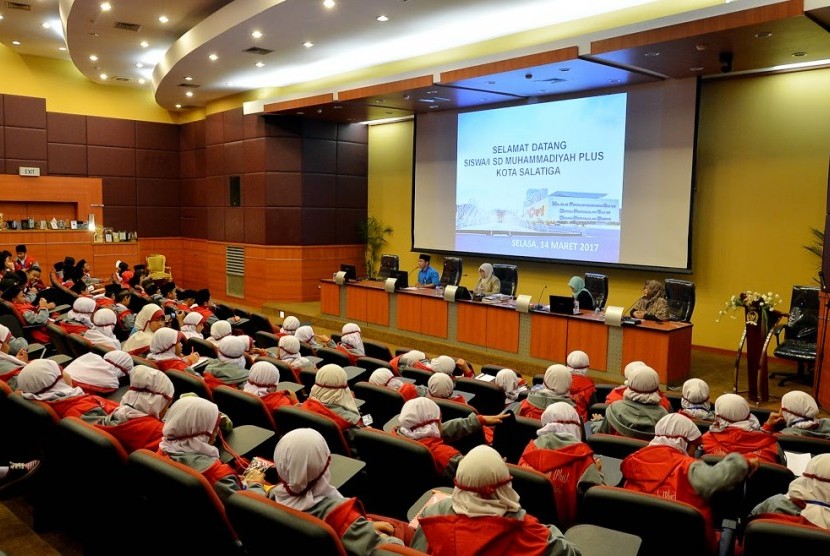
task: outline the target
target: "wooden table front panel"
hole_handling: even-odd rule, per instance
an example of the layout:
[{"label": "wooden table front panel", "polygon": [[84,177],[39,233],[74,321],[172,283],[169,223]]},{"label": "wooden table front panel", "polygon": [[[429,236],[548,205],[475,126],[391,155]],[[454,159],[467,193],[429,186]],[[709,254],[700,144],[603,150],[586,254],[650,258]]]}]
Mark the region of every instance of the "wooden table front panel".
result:
[{"label": "wooden table front panel", "polygon": [[675,383],[688,378],[690,371],[690,358],[692,327],[688,326],[676,329],[668,329],[671,323],[660,325],[667,328],[656,329],[641,326],[631,327],[626,327],[623,333],[623,366],[629,362],[637,360],[643,361],[658,372],[661,383],[668,384]]},{"label": "wooden table front panel", "polygon": [[583,351],[588,355],[590,363],[590,369],[603,371],[607,369],[608,333],[606,325],[602,322],[593,320],[583,320],[571,317],[568,321],[567,342],[567,353],[577,350]]},{"label": "wooden table front panel", "polygon": [[384,290],[374,288],[366,290],[366,321],[370,323],[377,324],[383,326],[389,326],[389,294]]},{"label": "wooden table front panel", "polygon": [[512,353],[518,353],[519,339],[519,313],[515,310],[511,308],[499,307],[487,307],[486,314],[487,318],[486,329],[486,346]]},{"label": "wooden table front panel", "polygon": [[443,338],[448,338],[448,303],[441,298],[431,297],[422,297],[421,314],[421,330],[423,334]]},{"label": "wooden table front panel", "polygon": [[338,316],[340,315],[340,286],[332,282],[321,282],[321,312],[327,314]]},{"label": "wooden table front panel", "polygon": [[568,328],[568,322],[566,318],[554,315],[533,313],[531,317],[531,327],[530,356],[554,362],[564,362],[566,358],[566,351]]},{"label": "wooden table front panel", "polygon": [[419,333],[422,332],[421,328],[422,316],[421,312],[422,300],[421,296],[406,294],[397,294],[397,328],[401,330]]},{"label": "wooden table front panel", "polygon": [[480,346],[487,346],[487,311],[488,307],[475,303],[457,303],[457,339],[458,341]]},{"label": "wooden table front panel", "polygon": [[367,309],[367,292],[366,288],[346,286],[346,318],[350,320],[366,321]]}]

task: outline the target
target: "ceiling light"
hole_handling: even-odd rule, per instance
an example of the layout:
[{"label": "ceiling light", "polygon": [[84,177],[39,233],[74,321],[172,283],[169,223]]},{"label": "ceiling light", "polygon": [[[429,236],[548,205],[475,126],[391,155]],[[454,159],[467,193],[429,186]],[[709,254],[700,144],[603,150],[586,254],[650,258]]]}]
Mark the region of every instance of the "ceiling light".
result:
[{"label": "ceiling light", "polygon": [[214,53],[213,53],[209,55],[209,59],[212,61],[216,61],[218,59],[218,55]]},{"label": "ceiling light", "polygon": [[807,55],[807,53],[803,51],[797,51],[792,54],[793,57],[802,57]]},{"label": "ceiling light", "polygon": [[140,62],[139,62],[135,64],[138,69],[139,67],[139,69],[144,67],[144,64]]},{"label": "ceiling light", "polygon": [[17,40],[13,40],[12,43],[13,45],[17,46],[21,45],[21,42]]},{"label": "ceiling light", "polygon": [[181,104],[177,104],[176,103],[175,108],[180,109],[181,109],[182,105]]},{"label": "ceiling light", "polygon": [[194,93],[192,91],[188,91],[184,94],[188,97],[193,97]]},{"label": "ceiling light", "polygon": [[258,30],[256,30],[252,32],[251,36],[256,39],[258,39],[262,37],[262,32]]},{"label": "ceiling light", "polygon": [[1,13],[0,16],[0,20],[4,19],[3,15]]},{"label": "ceiling light", "polygon": [[140,45],[143,48],[147,48],[149,45],[150,44],[146,41],[142,41],[141,40]]},{"label": "ceiling light", "polygon": [[335,0],[324,0],[323,2],[323,6],[328,9],[330,9],[334,8],[336,4]]},{"label": "ceiling light", "polygon": [[486,84],[489,85],[495,85],[496,83],[497,82],[490,80],[492,81],[487,81]]},{"label": "ceiling light", "polygon": [[99,76],[101,80],[106,80],[108,79],[108,75],[105,73],[101,73]]},{"label": "ceiling light", "polygon": [[755,38],[767,38],[772,36],[772,33],[770,32],[759,32],[759,33],[754,34]]},{"label": "ceiling light", "polygon": [[390,19],[385,15],[381,15],[377,17],[377,21],[382,22],[386,22]]},{"label": "ceiling light", "polygon": [[193,80],[192,76],[186,76],[184,77],[185,81],[191,81]]},{"label": "ceiling light", "polygon": [[108,2],[104,2],[100,4],[100,9],[105,12],[110,11],[112,7],[110,3]]},{"label": "ceiling light", "polygon": [[310,48],[314,46],[314,43],[310,42],[311,41],[307,41],[303,43],[303,46],[307,48]]},{"label": "ceiling light", "polygon": [[559,68],[559,71],[562,72],[566,72],[570,71],[571,68],[567,67],[562,67],[564,68]]},{"label": "ceiling light", "polygon": [[165,24],[169,22],[169,18],[167,16],[163,15],[158,18],[158,20],[163,24]]},{"label": "ceiling light", "polygon": [[138,83],[143,85],[144,84],[146,83],[146,80],[143,78],[139,78]]},{"label": "ceiling light", "polygon": [[94,62],[98,60],[98,58],[95,54],[89,56],[89,59]]},{"label": "ceiling light", "polygon": [[256,67],[260,68],[264,66],[265,65],[262,61],[255,63]]},{"label": "ceiling light", "polygon": [[65,51],[68,49],[64,46],[60,46],[58,49],[60,50],[58,51]]},{"label": "ceiling light", "polygon": [[658,51],[652,51],[645,53],[646,58],[647,57],[656,57],[660,55],[660,52]]},{"label": "ceiling light", "polygon": [[691,67],[690,66],[689,71],[696,72],[702,71],[704,68],[701,66],[694,66],[696,67]]},{"label": "ceiling light", "polygon": [[41,27],[45,29],[49,29],[51,26],[52,25],[48,22],[43,22],[41,25]]}]

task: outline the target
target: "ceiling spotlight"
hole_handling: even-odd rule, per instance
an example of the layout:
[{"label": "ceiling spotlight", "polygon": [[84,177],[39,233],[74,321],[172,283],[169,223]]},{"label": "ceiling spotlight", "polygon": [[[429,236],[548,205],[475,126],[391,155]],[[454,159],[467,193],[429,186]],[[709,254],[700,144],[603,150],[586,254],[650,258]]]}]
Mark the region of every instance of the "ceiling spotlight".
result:
[{"label": "ceiling spotlight", "polygon": [[146,41],[142,41],[141,40],[140,45],[143,48],[147,48],[149,47],[149,43]]},{"label": "ceiling spotlight", "polygon": [[17,40],[13,40],[12,43],[12,44],[16,46],[20,46],[21,44],[21,42]]},{"label": "ceiling spotlight", "polygon": [[386,22],[390,19],[385,15],[381,15],[376,18],[378,22]]},{"label": "ceiling spotlight", "polygon": [[216,61],[218,59],[218,55],[214,53],[213,53],[209,55],[209,59],[212,61]]},{"label": "ceiling spotlight", "polygon": [[68,49],[64,46],[60,46],[59,48],[58,46],[59,51],[65,51]]},{"label": "ceiling spotlight", "polygon": [[43,22],[41,25],[41,27],[45,29],[49,29],[51,27],[51,23],[47,22]]},{"label": "ceiling spotlight", "polygon": [[191,81],[193,80],[192,76],[186,76],[184,77],[185,81]]},{"label": "ceiling spotlight", "polygon": [[106,80],[108,79],[108,75],[105,73],[101,73],[99,76],[101,80]]},{"label": "ceiling spotlight", "polygon": [[184,94],[188,97],[193,97],[194,93],[192,91],[188,91]]},{"label": "ceiling spotlight", "polygon": [[263,67],[265,64],[262,62],[260,61],[256,63],[255,66],[259,68]]},{"label": "ceiling spotlight", "polygon": [[110,3],[108,2],[104,2],[100,4],[100,9],[105,12],[110,11],[112,7]]},{"label": "ceiling spotlight", "polygon": [[182,105],[181,104],[177,104],[176,103],[175,108],[180,109],[182,108]]},{"label": "ceiling spotlight", "polygon": [[144,67],[144,64],[140,62],[139,62],[134,65],[138,68],[140,68],[139,69]]},{"label": "ceiling spotlight", "polygon": [[335,0],[324,0],[323,2],[323,6],[328,9],[330,9],[334,8],[336,4]]},{"label": "ceiling spotlight", "polygon": [[89,60],[93,61],[94,62],[98,60],[98,58],[95,54],[89,56]]},{"label": "ceiling spotlight", "polygon": [[158,20],[163,24],[165,24],[169,22],[169,18],[167,16],[163,15],[158,18]]},{"label": "ceiling spotlight", "polygon": [[660,52],[658,51],[652,51],[645,53],[645,56],[648,57],[656,57],[660,55]]},{"label": "ceiling spotlight", "polygon": [[570,71],[571,68],[567,67],[562,67],[564,68],[559,68],[559,71],[562,72],[566,72]]},{"label": "ceiling spotlight", "polygon": [[772,36],[772,33],[770,32],[759,32],[754,35],[756,39],[757,38],[767,38]]},{"label": "ceiling spotlight", "polygon": [[792,54],[793,57],[803,57],[807,55],[807,53],[803,51],[797,51]]},{"label": "ceiling spotlight", "polygon": [[307,48],[310,48],[314,46],[314,43],[309,41],[307,41],[303,43],[303,46]]},{"label": "ceiling spotlight", "polygon": [[323,110],[320,108],[319,108],[316,110],[317,114],[322,114]]},{"label": "ceiling spotlight", "polygon": [[258,39],[262,37],[262,32],[258,30],[256,30],[252,32],[251,35],[253,38]]},{"label": "ceiling spotlight", "polygon": [[708,46],[707,43],[697,43],[695,46],[695,47],[697,51],[702,51],[706,50]]},{"label": "ceiling spotlight", "polygon": [[139,78],[138,81],[138,83],[142,85],[146,83],[146,80],[143,78]]},{"label": "ceiling spotlight", "polygon": [[496,83],[496,81],[491,80],[486,82],[487,85],[495,85]]},{"label": "ceiling spotlight", "polygon": [[694,72],[698,72],[703,70],[705,68],[702,66],[694,66],[696,67],[691,67],[690,66],[689,71]]}]

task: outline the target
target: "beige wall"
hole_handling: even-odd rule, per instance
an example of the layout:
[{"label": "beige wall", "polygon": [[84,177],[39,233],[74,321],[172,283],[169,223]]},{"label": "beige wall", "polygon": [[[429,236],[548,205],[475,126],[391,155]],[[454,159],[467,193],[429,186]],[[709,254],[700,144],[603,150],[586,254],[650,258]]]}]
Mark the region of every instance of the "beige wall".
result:
[{"label": "beige wall", "polygon": [[[830,90],[830,69],[770,76],[727,79],[703,83],[700,105],[697,170],[697,192],[694,198],[692,275],[673,276],[695,281],[697,289],[693,344],[735,351],[743,322],[727,318],[717,324],[718,312],[730,296],[745,289],[779,292],[787,309],[792,285],[812,283],[820,261],[801,246],[811,242],[810,226],[823,229],[826,201],[828,158],[830,151],[830,103],[826,102],[826,91]],[[414,268],[418,254],[410,253],[412,144],[414,123],[406,122],[371,127],[369,143],[369,211],[396,229],[385,252],[401,254],[401,268]],[[641,293],[643,280],[670,276],[662,273],[521,262],[519,292],[537,297],[546,284],[548,293],[568,294],[567,278],[592,269],[609,274],[609,304],[629,307]],[[485,260],[469,257],[464,260],[467,277],[461,284],[473,285],[476,268]],[[441,257],[433,262],[440,269]]]}]

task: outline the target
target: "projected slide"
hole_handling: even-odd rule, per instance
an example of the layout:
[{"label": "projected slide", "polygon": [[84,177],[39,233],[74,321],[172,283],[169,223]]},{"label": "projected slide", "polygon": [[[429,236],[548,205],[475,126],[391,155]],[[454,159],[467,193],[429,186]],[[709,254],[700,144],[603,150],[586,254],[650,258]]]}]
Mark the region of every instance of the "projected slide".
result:
[{"label": "projected slide", "polygon": [[625,150],[627,93],[458,114],[457,138],[455,251],[548,259],[565,259],[614,263],[619,262]]}]

